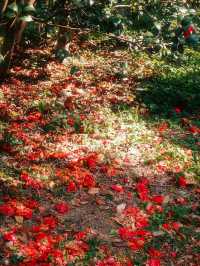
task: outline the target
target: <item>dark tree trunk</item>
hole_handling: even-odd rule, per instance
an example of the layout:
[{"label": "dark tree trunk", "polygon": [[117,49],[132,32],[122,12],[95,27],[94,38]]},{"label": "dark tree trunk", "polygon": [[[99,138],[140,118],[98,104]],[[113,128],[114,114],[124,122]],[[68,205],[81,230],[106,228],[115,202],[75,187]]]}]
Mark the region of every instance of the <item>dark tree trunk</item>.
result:
[{"label": "dark tree trunk", "polygon": [[[8,72],[10,66],[14,51],[15,47],[20,45],[21,40],[22,38],[23,32],[27,24],[26,22],[22,21],[15,21],[17,22],[13,25],[9,23],[5,25],[3,31],[4,31],[3,38],[3,43],[1,49],[1,54],[2,54],[4,58],[4,62],[0,65],[0,78],[2,78],[6,76]],[[25,0],[20,0],[16,2],[19,3],[34,4],[36,0],[29,0],[23,1]],[[6,1],[7,0],[5,0],[3,5],[1,7],[1,15],[5,12],[6,6],[5,7]]]},{"label": "dark tree trunk", "polygon": [[1,54],[3,55],[4,59],[3,63],[0,64],[0,77],[2,77],[6,76],[7,73],[10,66],[10,65],[14,50],[15,40],[14,36],[15,32],[14,29],[10,29],[7,27],[6,26],[4,30],[3,43],[1,49]]},{"label": "dark tree trunk", "polygon": [[[68,14],[67,7],[66,9],[68,2],[64,0],[58,0],[60,1],[56,1],[55,5],[55,9],[57,9],[59,14],[59,18],[58,23],[60,25],[65,26],[67,22],[66,17],[67,19]],[[58,33],[57,39],[57,43],[55,49],[56,52],[61,49],[64,50],[66,49],[67,44],[69,41],[70,32],[67,33],[69,33],[67,37],[66,30],[66,28],[62,27],[60,27]]]}]

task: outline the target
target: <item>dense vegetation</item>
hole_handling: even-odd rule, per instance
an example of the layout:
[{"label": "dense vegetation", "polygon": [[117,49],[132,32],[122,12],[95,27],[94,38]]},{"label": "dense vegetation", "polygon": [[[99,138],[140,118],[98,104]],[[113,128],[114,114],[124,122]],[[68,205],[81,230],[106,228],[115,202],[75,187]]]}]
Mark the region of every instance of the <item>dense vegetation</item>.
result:
[{"label": "dense vegetation", "polygon": [[[1,73],[5,73],[9,67],[13,56],[16,50],[19,52],[20,43],[24,40],[26,44],[32,45],[43,41],[46,43],[48,39],[57,39],[57,43],[55,48],[56,57],[62,60],[70,54],[66,49],[66,45],[75,38],[87,38],[88,33],[100,34],[106,33],[111,37],[128,43],[133,48],[141,48],[145,45],[148,50],[166,50],[173,38],[175,28],[180,21],[182,16],[193,16],[195,21],[198,22],[198,1],[163,1],[159,0],[151,1],[133,1],[135,0],[123,1],[85,1],[73,0],[69,1],[61,0],[57,1],[51,0],[24,0],[13,1],[11,0],[2,0],[0,5],[1,13],[1,52],[0,57]],[[110,32],[115,35],[109,35]],[[23,35],[25,29],[25,34]]]}]

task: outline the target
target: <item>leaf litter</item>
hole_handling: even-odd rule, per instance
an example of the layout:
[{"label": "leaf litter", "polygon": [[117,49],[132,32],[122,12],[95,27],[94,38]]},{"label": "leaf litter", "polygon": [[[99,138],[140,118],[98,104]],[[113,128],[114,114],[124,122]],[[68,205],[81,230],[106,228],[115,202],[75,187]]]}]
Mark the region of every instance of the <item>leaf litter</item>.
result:
[{"label": "leaf litter", "polygon": [[[1,155],[0,164],[1,168],[0,177],[0,217],[1,221],[0,232],[0,265],[83,265],[110,266],[151,265],[174,265],[199,265],[199,183],[190,181],[195,178],[189,171],[194,164],[192,152],[189,148],[173,144],[169,136],[181,133],[170,128],[168,121],[162,121],[155,125],[150,126],[144,117],[151,115],[136,99],[135,91],[139,85],[139,79],[154,76],[154,70],[149,60],[133,59],[124,50],[113,53],[101,52],[92,53],[86,50],[81,56],[81,60],[72,60],[63,65],[51,60],[44,66],[32,69],[30,60],[24,60],[20,66],[12,68],[12,77],[0,85],[0,149]],[[30,54],[38,61],[43,54],[38,51],[30,50]],[[189,126],[189,134],[195,137],[199,134],[198,127],[193,128]],[[121,62],[128,61],[129,67],[124,74]],[[71,75],[73,67],[77,67],[75,73]]]}]

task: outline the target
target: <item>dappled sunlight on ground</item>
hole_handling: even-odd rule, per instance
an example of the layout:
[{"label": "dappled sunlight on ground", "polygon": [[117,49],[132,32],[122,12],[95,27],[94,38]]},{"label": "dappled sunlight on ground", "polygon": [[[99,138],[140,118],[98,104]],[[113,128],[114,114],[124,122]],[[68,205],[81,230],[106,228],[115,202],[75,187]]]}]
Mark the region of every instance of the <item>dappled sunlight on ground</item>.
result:
[{"label": "dappled sunlight on ground", "polygon": [[[141,80],[153,78],[155,70],[152,61],[146,58],[133,58],[122,50],[114,53],[99,53],[84,52],[79,59],[69,59],[63,66],[50,59],[43,64],[39,64],[39,54],[35,58],[36,69],[32,61],[22,61],[20,66],[13,67],[11,78],[0,85],[0,162],[0,265],[42,265],[75,265],[118,266],[147,265],[151,266],[168,265],[169,261],[173,265],[198,265],[199,257],[199,226],[200,212],[198,203],[200,194],[198,181],[199,169],[199,145],[198,141],[200,130],[198,124],[194,124],[197,114],[191,119],[185,118],[180,108],[167,110],[174,116],[165,118],[152,115],[150,108],[137,100],[137,93]],[[122,64],[125,59],[130,63],[126,70]],[[190,137],[190,142],[184,143],[179,140]]]}]

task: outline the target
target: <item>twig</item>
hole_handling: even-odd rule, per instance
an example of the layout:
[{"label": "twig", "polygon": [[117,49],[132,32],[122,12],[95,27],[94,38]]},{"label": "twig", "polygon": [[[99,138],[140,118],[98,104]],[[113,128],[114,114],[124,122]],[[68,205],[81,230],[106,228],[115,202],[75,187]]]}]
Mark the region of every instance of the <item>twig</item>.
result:
[{"label": "twig", "polygon": [[136,42],[131,40],[129,40],[125,38],[118,36],[115,35],[110,33],[107,33],[106,36],[116,39],[121,41],[130,43],[131,44],[136,44]]},{"label": "twig", "polygon": [[7,7],[9,0],[4,0],[4,1],[2,8],[1,13],[2,15],[5,11]]},{"label": "twig", "polygon": [[39,19],[35,17],[31,17],[34,19],[34,22],[43,24],[51,26],[56,26],[56,27],[68,29],[73,31],[77,31],[81,32],[82,31],[87,32],[92,31],[91,29],[87,28],[86,27],[83,31],[81,28],[72,27],[67,25],[62,25],[49,22],[44,21]]},{"label": "twig", "polygon": [[131,5],[126,5],[120,4],[122,5],[116,5],[112,7],[114,8],[124,8],[131,7]]},{"label": "twig", "polygon": [[1,26],[8,24],[8,22],[2,22],[4,23],[0,23],[0,27]]}]

